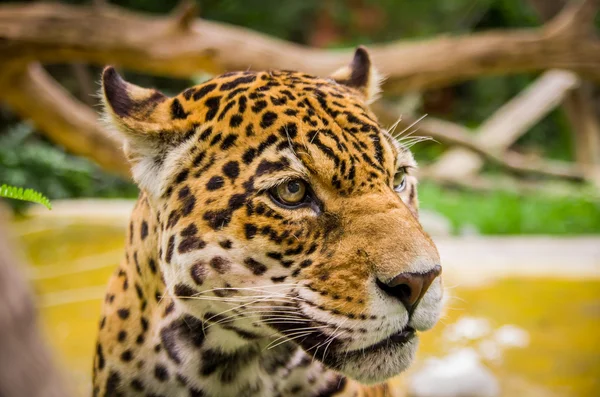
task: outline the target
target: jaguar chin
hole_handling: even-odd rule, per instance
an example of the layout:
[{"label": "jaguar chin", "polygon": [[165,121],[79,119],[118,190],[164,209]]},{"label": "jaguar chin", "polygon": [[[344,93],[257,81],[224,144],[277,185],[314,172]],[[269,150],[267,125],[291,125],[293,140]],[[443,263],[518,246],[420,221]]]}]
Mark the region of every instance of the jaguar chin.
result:
[{"label": "jaguar chin", "polygon": [[418,337],[413,329],[408,327],[373,345],[361,349],[343,352],[343,351],[338,352],[331,358],[325,358],[324,363],[344,374],[365,384],[371,384],[380,383],[400,373],[406,369],[412,364],[418,345]]}]

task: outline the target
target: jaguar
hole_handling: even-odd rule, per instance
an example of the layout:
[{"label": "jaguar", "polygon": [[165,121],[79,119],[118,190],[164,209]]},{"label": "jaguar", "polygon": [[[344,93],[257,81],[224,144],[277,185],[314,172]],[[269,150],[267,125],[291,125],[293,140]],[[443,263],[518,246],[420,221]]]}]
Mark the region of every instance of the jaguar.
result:
[{"label": "jaguar", "polygon": [[414,359],[419,334],[437,323],[442,305],[441,263],[436,247],[418,221],[416,162],[407,146],[379,123],[368,105],[378,96],[381,80],[365,47],[358,47],[349,65],[324,78],[287,70],[228,72],[188,89],[173,97],[128,83],[110,66],[103,69],[101,93],[107,121],[123,142],[123,148],[140,192],[128,226],[124,259],[111,277],[103,304],[93,368],[93,396],[195,397],[236,396],[361,396],[394,395],[388,380],[406,369]]}]

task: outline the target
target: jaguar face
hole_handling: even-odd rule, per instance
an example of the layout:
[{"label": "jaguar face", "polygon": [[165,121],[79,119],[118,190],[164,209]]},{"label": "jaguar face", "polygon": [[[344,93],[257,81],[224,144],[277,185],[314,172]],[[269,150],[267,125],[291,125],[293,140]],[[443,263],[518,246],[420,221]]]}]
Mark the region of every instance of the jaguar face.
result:
[{"label": "jaguar face", "polygon": [[381,127],[367,105],[377,90],[377,77],[365,49],[359,47],[351,64],[325,79],[289,71],[243,72],[224,74],[170,98],[154,90],[141,88],[123,81],[111,67],[103,73],[103,90],[108,118],[126,139],[126,151],[133,165],[134,179],[149,197],[159,225],[160,267],[168,291],[178,308],[209,323],[238,331],[239,339],[223,341],[224,350],[260,339],[270,347],[282,343],[296,344],[329,367],[365,383],[380,382],[404,370],[413,359],[417,344],[417,332],[429,329],[436,323],[441,309],[442,289],[440,260],[436,248],[418,222],[417,183],[411,172],[417,166],[410,152]]}]

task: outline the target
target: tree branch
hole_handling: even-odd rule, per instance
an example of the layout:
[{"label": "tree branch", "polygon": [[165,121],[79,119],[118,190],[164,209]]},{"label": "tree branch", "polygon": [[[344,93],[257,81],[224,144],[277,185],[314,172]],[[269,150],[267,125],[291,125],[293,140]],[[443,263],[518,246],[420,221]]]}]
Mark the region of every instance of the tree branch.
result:
[{"label": "tree branch", "polygon": [[102,127],[98,121],[98,114],[91,109],[74,98],[45,72],[39,64],[23,65],[19,63],[11,63],[2,66],[0,85],[0,98],[24,118],[32,119],[37,126],[54,142],[64,147],[70,152],[90,158],[106,170],[129,177],[129,166],[120,147],[120,142]]},{"label": "tree branch", "polygon": [[592,33],[594,26],[594,20],[600,6],[600,0],[571,0],[563,7],[560,13],[557,13],[548,26],[548,30],[551,35],[554,34],[566,36],[573,36],[574,38],[583,39]]},{"label": "tree branch", "polygon": [[[130,69],[153,74],[187,78],[201,71],[215,73],[236,69],[294,69],[324,76],[348,62],[351,56],[349,51],[330,51],[308,48],[273,38],[245,29],[199,19],[192,21],[189,12],[180,13],[179,22],[189,29],[173,29],[173,17],[148,17],[107,6],[97,9],[59,4],[6,5],[0,6],[0,52],[4,57],[51,63],[80,62],[100,64],[117,64]],[[388,76],[385,90],[399,92],[437,87],[485,75],[528,72],[554,68],[569,69],[600,83],[600,42],[588,35],[582,35],[579,22],[587,23],[590,15],[595,15],[599,0],[583,0],[573,2],[565,11],[543,28],[533,29],[494,31],[455,37],[441,37],[409,43],[403,42],[372,46],[371,51],[374,62],[383,74]]]},{"label": "tree branch", "polygon": [[[492,163],[510,171],[522,174],[526,173],[549,177],[556,177],[577,180],[585,180],[585,172],[578,166],[566,162],[550,160],[541,160],[522,155],[515,152],[500,152],[492,150],[478,143],[471,137],[468,129],[453,123],[433,118],[425,118],[414,127],[419,129],[414,135],[427,136],[446,144],[463,147],[483,157]],[[390,125],[398,119],[398,115],[393,110],[381,103],[373,105],[373,109],[382,123]],[[415,122],[414,118],[401,119],[398,125],[399,129],[408,127]]]},{"label": "tree branch", "polygon": [[190,29],[199,12],[198,4],[189,0],[183,0],[179,4],[174,11],[175,21],[175,27],[184,31],[186,31]]},{"label": "tree branch", "polygon": [[[573,133],[575,153],[575,160],[583,167],[589,169],[591,178],[600,180],[600,120],[597,112],[593,105],[595,101],[593,89],[590,82],[583,81],[580,86],[573,90],[564,98],[563,107],[573,129]],[[564,4],[564,0],[529,0],[529,2],[540,16],[542,20],[548,20],[556,16]],[[591,36],[593,35],[593,15],[581,15],[581,34]]]},{"label": "tree branch", "polygon": [[[572,72],[558,70],[547,71],[524,90],[501,107],[491,116],[479,126],[473,139],[480,145],[493,152],[500,153],[508,149],[511,145],[559,104],[569,92],[578,86],[580,80]],[[484,163],[480,156],[463,148],[456,148],[448,151],[441,156],[432,167],[441,177],[460,178],[476,173],[483,167]]]}]

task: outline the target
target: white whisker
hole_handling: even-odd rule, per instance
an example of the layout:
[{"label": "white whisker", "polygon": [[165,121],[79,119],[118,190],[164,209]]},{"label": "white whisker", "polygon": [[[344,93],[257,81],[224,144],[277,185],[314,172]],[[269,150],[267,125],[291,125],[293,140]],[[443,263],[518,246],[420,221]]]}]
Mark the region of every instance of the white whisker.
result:
[{"label": "white whisker", "polygon": [[419,118],[408,126],[403,130],[397,134],[393,135],[394,138],[396,138],[400,136],[405,132],[410,129],[425,118],[426,116],[427,118],[427,114],[425,114]]}]

